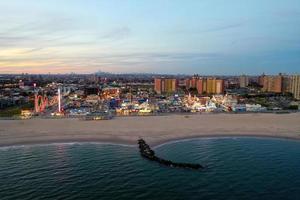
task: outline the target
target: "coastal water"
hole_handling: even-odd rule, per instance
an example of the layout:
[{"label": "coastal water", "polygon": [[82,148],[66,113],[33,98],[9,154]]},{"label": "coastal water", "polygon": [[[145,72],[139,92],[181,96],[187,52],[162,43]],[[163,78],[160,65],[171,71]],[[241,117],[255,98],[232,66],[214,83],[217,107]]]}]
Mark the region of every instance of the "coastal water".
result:
[{"label": "coastal water", "polygon": [[0,148],[0,200],[65,199],[146,199],[206,199],[223,200],[228,199],[233,200],[254,199],[275,200],[289,199],[293,200],[300,199],[300,141],[260,138],[209,138],[207,139],[199,139],[169,143],[155,148],[156,153],[160,156],[174,161],[199,163],[207,166],[205,170],[199,171],[169,168],[141,158],[136,147],[105,144],[84,143],[80,144],[60,144],[41,146],[30,146],[6,148]]}]

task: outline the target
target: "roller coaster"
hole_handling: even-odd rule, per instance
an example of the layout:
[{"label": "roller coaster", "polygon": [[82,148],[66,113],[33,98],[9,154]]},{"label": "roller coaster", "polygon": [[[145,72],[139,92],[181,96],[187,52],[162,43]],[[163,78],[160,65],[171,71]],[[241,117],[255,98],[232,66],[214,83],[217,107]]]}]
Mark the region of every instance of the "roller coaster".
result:
[{"label": "roller coaster", "polygon": [[35,113],[41,113],[45,111],[46,109],[47,108],[56,105],[58,105],[58,112],[61,112],[61,95],[60,88],[58,88],[58,95],[50,97],[49,98],[46,94],[40,95],[38,90],[35,90],[34,105],[35,109]]}]

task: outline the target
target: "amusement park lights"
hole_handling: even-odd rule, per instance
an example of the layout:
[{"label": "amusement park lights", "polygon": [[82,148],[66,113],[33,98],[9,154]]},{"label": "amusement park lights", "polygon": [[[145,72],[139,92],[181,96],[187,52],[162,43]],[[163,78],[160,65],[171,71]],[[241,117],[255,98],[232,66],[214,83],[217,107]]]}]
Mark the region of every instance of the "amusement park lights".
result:
[{"label": "amusement park lights", "polygon": [[61,113],[61,90],[62,89],[58,88],[58,112]]},{"label": "amusement park lights", "polygon": [[60,113],[62,112],[61,99],[61,90],[62,89],[58,88],[58,95],[53,97],[49,99],[48,98],[46,95],[39,95],[39,93],[37,89],[35,91],[35,113],[39,113],[44,112],[47,107],[50,106],[57,105],[58,103],[58,113]]}]

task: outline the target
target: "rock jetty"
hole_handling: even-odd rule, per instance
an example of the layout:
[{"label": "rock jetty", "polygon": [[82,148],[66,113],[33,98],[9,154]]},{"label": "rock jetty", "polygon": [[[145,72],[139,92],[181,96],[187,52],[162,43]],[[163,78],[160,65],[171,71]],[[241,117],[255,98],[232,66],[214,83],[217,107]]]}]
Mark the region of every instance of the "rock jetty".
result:
[{"label": "rock jetty", "polygon": [[199,164],[183,163],[171,162],[173,161],[163,159],[156,156],[155,157],[155,153],[145,141],[146,140],[140,139],[139,138],[138,143],[141,156],[149,160],[154,161],[166,166],[171,167],[177,168],[194,169],[201,169],[205,168],[203,166]]}]

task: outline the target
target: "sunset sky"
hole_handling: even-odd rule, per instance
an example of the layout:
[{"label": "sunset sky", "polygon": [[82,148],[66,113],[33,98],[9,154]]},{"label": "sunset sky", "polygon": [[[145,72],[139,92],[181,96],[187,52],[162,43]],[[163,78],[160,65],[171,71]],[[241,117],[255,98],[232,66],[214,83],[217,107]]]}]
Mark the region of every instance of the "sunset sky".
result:
[{"label": "sunset sky", "polygon": [[156,0],[121,0],[117,1],[111,0],[103,1],[97,0],[3,0],[0,3],[0,73],[67,73],[71,72],[86,73],[100,71],[119,73],[125,72],[129,73],[133,72],[203,74],[259,74],[264,72],[268,74],[285,73],[300,73],[300,0]]}]

